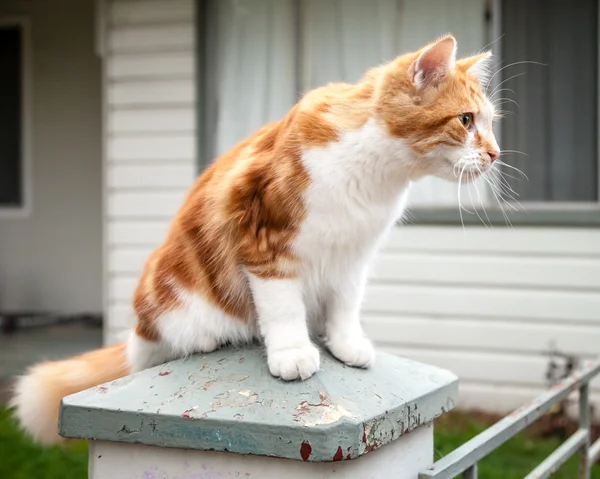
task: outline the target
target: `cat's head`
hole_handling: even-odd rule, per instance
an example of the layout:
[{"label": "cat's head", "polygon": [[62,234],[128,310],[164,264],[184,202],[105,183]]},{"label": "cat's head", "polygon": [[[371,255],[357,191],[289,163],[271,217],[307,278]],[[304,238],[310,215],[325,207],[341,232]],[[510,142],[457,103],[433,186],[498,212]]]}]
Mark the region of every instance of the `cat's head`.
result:
[{"label": "cat's head", "polygon": [[495,116],[494,107],[485,94],[486,83],[489,79],[491,52],[456,60],[457,42],[453,36],[448,35],[414,52],[400,57],[381,69],[376,89],[376,113],[392,136],[402,138],[414,154],[413,172],[415,176],[431,175],[450,180],[467,182],[488,171],[501,152],[491,127]]}]

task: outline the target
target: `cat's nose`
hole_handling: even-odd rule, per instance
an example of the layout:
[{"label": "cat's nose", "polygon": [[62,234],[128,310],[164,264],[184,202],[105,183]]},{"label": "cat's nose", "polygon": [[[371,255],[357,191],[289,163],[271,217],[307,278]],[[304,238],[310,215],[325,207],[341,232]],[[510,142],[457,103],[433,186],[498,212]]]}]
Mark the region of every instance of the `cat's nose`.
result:
[{"label": "cat's nose", "polygon": [[498,159],[500,155],[500,152],[497,150],[492,150],[487,152],[490,158],[491,163],[492,163]]}]

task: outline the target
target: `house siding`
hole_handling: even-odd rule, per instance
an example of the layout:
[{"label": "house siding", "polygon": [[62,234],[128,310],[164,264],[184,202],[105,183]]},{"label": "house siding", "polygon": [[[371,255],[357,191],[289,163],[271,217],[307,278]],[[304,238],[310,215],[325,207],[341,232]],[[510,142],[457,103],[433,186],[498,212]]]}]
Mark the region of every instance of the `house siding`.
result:
[{"label": "house siding", "polygon": [[102,23],[103,32],[105,129],[105,310],[106,314],[105,341],[110,343],[122,338],[134,322],[131,306],[131,297],[147,255],[163,240],[170,222],[197,174],[196,141],[194,0],[107,0],[103,2]]},{"label": "house siding", "polygon": [[[597,358],[600,351],[600,231],[593,229],[537,228],[430,227],[408,225],[395,229],[373,267],[363,313],[366,330],[382,349],[418,360],[450,369],[460,377],[461,407],[485,409],[503,413],[521,405],[548,387],[546,376],[551,350],[585,359]],[[592,382],[592,398],[600,404],[600,379]]]},{"label": "house siding", "polygon": [[[600,349],[600,231],[594,229],[437,227],[407,226],[395,228],[373,268],[363,312],[365,328],[381,349],[450,369],[461,377],[461,406],[505,412],[524,403],[547,387],[545,376],[551,349],[585,358],[597,357]],[[134,323],[129,303],[145,259],[164,237],[167,227],[193,180],[196,173],[193,28],[194,10],[192,1],[115,0],[107,4],[106,58],[106,225],[106,342],[117,340]],[[593,382],[592,398],[600,400],[600,381]]]},{"label": "house siding", "polygon": [[95,51],[93,30],[95,14],[93,2],[77,0],[1,0],[0,5],[0,19],[23,18],[29,25],[30,43],[25,46],[28,106],[25,111],[25,121],[28,127],[24,150],[26,194],[32,199],[22,215],[10,216],[0,207],[0,309],[7,311],[55,312],[61,314],[99,313],[103,310],[102,295],[102,201],[101,116],[102,102],[101,63]]}]

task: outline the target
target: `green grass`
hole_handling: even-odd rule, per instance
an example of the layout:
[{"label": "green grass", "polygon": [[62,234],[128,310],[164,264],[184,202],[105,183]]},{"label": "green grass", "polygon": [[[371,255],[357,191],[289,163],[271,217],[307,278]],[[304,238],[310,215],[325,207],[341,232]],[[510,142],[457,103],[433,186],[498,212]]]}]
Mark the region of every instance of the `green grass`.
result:
[{"label": "green grass", "polygon": [[43,448],[34,444],[20,432],[14,419],[5,408],[0,407],[0,478],[5,479],[87,479],[87,446],[85,442],[74,442],[64,447]]},{"label": "green grass", "polygon": [[[0,479],[85,479],[87,475],[87,451],[86,444],[82,442],[74,442],[65,447],[43,448],[33,444],[21,434],[9,412],[0,406]],[[543,439],[529,437],[525,434],[521,434],[508,442],[481,462],[479,466],[479,479],[520,479],[528,473],[559,445],[558,439]],[[485,429],[484,425],[468,415],[452,413],[436,425],[435,436],[436,460],[458,447],[469,439]],[[577,477],[577,458],[572,458],[554,477],[558,479],[572,479]],[[600,479],[600,465],[596,465],[592,473],[592,479]]]}]

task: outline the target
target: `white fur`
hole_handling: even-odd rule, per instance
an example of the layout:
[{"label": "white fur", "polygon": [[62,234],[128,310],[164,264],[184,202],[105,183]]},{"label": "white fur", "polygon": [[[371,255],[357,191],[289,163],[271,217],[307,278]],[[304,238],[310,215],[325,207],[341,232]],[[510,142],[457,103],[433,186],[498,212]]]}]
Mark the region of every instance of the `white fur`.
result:
[{"label": "white fur", "polygon": [[55,421],[57,415],[56,406],[60,401],[60,397],[55,398],[51,397],[55,402],[48,400],[49,392],[46,387],[46,383],[40,380],[38,375],[29,374],[19,378],[16,382],[12,399],[9,405],[15,408],[15,415],[19,418],[20,426],[32,436],[38,443],[49,445],[59,442],[61,439],[57,432],[57,424]]},{"label": "white fur", "polygon": [[178,295],[183,305],[181,309],[172,311],[163,316],[158,324],[160,335],[176,355],[187,355],[197,352],[210,352],[227,342],[236,343],[243,343],[251,341],[258,333],[255,321],[245,322],[230,316],[221,310],[213,306],[197,294],[191,293],[179,287]]},{"label": "white fur", "polygon": [[142,338],[133,332],[131,332],[127,341],[127,347],[126,352],[128,364],[132,373],[138,372],[165,362],[175,356],[170,353],[168,346],[160,342],[149,341]]},{"label": "white fur", "polygon": [[305,269],[302,276],[305,301],[312,324],[324,322],[325,342],[330,351],[340,360],[352,366],[367,367],[373,363],[375,356],[372,344],[364,335],[360,322],[360,309],[365,287],[369,263],[386,234],[401,216],[405,207],[414,157],[402,140],[390,138],[381,126],[372,118],[359,130],[347,133],[336,142],[324,147],[304,151],[303,161],[312,181],[304,196],[307,213],[293,248],[304,261]]}]

